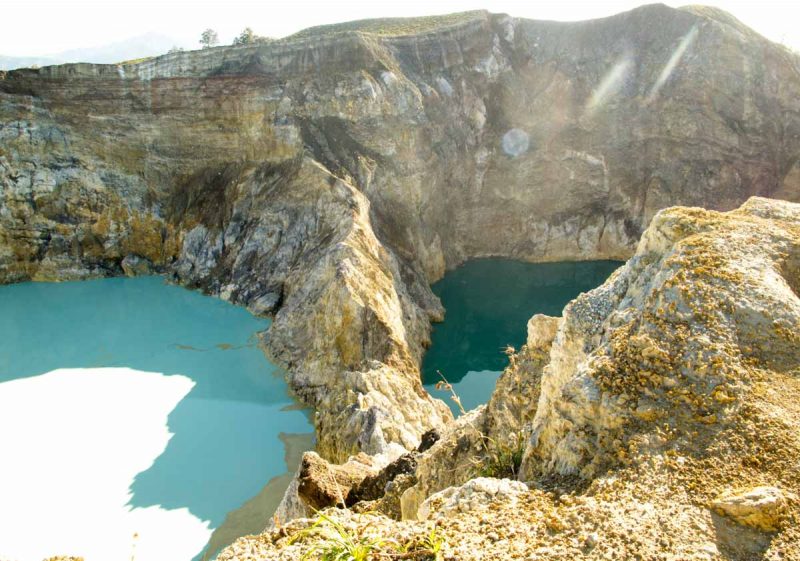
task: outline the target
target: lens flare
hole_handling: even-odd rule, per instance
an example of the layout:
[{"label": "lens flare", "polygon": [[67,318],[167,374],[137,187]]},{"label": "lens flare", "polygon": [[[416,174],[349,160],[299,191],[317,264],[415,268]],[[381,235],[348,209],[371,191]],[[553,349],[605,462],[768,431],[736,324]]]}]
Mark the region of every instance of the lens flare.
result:
[{"label": "lens flare", "polygon": [[530,144],[529,135],[523,130],[517,128],[513,128],[504,134],[502,141],[502,148],[506,154],[512,157],[516,157],[528,151]]},{"label": "lens flare", "polygon": [[698,30],[697,26],[693,26],[691,30],[684,36],[678,46],[673,52],[647,97],[646,102],[648,104],[655,100],[660,90],[672,74],[674,70],[688,49],[695,40],[698,34]]},{"label": "lens flare", "polygon": [[633,61],[631,55],[625,55],[615,63],[613,67],[607,72],[598,86],[593,92],[591,97],[586,107],[586,113],[590,115],[604,104],[615,94],[619,91],[633,66]]}]

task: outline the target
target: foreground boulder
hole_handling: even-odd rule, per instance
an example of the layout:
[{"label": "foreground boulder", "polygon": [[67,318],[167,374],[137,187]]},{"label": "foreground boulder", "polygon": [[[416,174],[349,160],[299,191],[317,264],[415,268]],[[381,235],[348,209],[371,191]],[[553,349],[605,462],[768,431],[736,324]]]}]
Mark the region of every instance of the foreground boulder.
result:
[{"label": "foreground boulder", "polygon": [[313,511],[332,506],[346,506],[348,496],[353,488],[364,480],[368,476],[376,474],[377,470],[369,456],[362,454],[350,459],[347,463],[340,465],[334,465],[327,462],[314,452],[306,452],[301,461],[297,478],[298,482],[297,493],[304,503]]},{"label": "foreground boulder", "polygon": [[766,531],[775,531],[780,529],[786,521],[790,508],[790,501],[797,501],[796,497],[787,496],[783,491],[775,487],[759,486],[751,489],[730,491],[723,494],[712,503],[712,507],[720,513],[729,516],[741,524],[749,526]]}]

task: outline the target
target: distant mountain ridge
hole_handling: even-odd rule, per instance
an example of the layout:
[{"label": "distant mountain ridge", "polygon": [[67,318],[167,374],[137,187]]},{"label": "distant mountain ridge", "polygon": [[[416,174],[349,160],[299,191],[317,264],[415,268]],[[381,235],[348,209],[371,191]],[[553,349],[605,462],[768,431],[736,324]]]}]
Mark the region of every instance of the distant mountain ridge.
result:
[{"label": "distant mountain ridge", "polygon": [[73,49],[50,55],[40,56],[6,56],[0,55],[0,70],[9,70],[20,68],[78,62],[97,63],[114,63],[162,54],[166,53],[170,48],[177,46],[187,48],[186,43],[164,35],[153,33],[148,33],[114,43],[93,47]]}]

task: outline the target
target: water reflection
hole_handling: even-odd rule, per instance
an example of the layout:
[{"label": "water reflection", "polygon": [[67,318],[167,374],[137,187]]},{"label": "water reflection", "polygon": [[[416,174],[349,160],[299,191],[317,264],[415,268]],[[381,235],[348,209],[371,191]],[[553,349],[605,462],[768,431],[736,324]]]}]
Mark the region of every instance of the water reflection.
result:
[{"label": "water reflection", "polygon": [[564,306],[578,294],[600,286],[621,263],[614,261],[539,263],[534,264],[504,259],[473,259],[444,276],[432,289],[441,299],[446,309],[445,321],[434,326],[431,345],[423,359],[423,381],[434,396],[445,399],[456,414],[456,407],[445,392],[435,390],[434,385],[439,379],[437,372],[441,371],[454,386],[467,410],[487,401],[498,375],[509,362],[503,351],[508,345],[518,348],[525,342],[527,321],[533,314],[561,315]]},{"label": "water reflection", "polygon": [[[178,287],[168,286],[156,277],[55,284],[28,283],[0,288],[0,392],[6,381],[36,376],[58,368],[122,366],[145,371],[186,376],[194,385],[169,413],[166,423],[172,436],[164,452],[131,480],[129,508],[185,509],[212,529],[225,527],[227,515],[263,492],[266,483],[287,473],[287,462],[279,436],[308,434],[311,428],[305,413],[294,406],[280,372],[270,364],[255,343],[254,334],[268,327],[268,321],[251,316],[247,311]],[[229,520],[224,533],[215,533],[214,547],[227,544],[222,540],[253,531],[254,522],[241,532]],[[115,443],[102,453],[111,454],[126,443]],[[279,493],[273,483],[270,505]],[[145,559],[139,550],[137,560]]]}]

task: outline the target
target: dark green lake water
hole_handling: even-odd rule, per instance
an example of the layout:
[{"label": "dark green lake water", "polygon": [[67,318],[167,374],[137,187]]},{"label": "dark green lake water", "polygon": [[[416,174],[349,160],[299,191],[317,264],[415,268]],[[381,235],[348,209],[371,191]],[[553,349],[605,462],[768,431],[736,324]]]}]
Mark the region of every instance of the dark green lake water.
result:
[{"label": "dark green lake water", "polygon": [[467,410],[486,402],[508,361],[503,349],[510,345],[517,349],[525,342],[527,335],[527,321],[536,313],[559,316],[566,304],[579,294],[601,285],[622,263],[615,261],[529,263],[497,258],[474,259],[449,272],[431,288],[440,297],[446,310],[445,322],[433,325],[432,343],[423,360],[423,382],[433,395],[447,401],[454,413],[458,412],[448,393],[434,388],[441,372],[453,386]]},{"label": "dark green lake water", "polygon": [[59,553],[98,559],[119,559],[188,561],[210,555],[243,534],[261,531],[284,492],[301,451],[313,447],[309,418],[290,397],[282,372],[269,362],[257,344],[256,333],[267,328],[270,321],[254,317],[244,309],[149,277],[61,283],[29,283],[0,287],[0,424],[5,428],[0,434],[0,555],[18,559],[40,559]]}]

